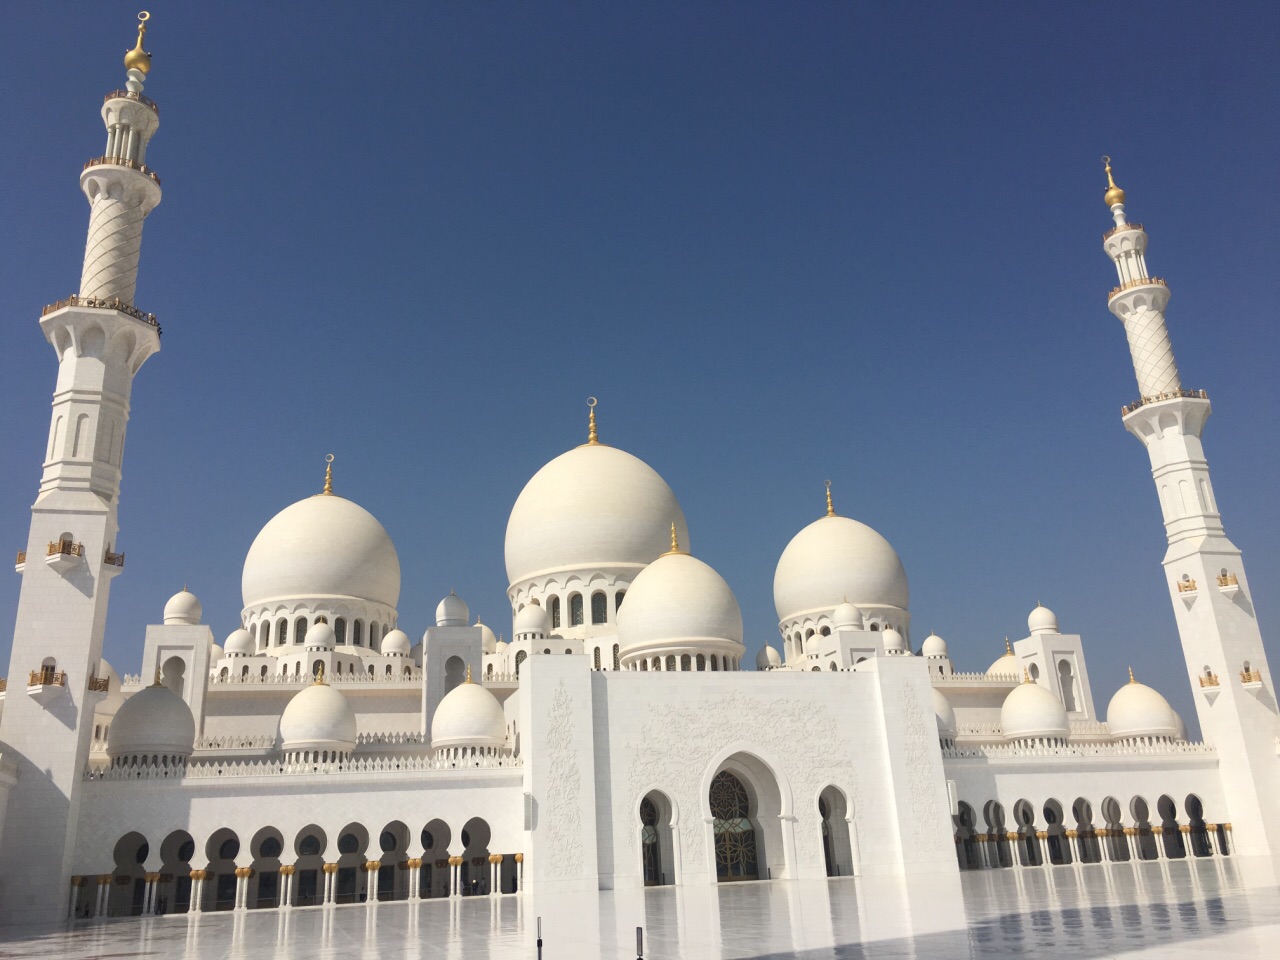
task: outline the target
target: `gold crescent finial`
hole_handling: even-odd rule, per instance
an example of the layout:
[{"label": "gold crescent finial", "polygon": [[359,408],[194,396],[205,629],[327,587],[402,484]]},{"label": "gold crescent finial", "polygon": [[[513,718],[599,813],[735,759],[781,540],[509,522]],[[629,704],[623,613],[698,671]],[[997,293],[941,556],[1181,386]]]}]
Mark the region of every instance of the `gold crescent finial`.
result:
[{"label": "gold crescent finial", "polygon": [[153,686],[161,686],[163,685],[161,677],[161,670],[159,666],[157,666],[155,672],[155,676]]},{"label": "gold crescent finial", "polygon": [[314,684],[319,685],[325,685],[324,674],[324,664],[321,660],[317,665],[316,671],[314,677]]},{"label": "gold crescent finial", "polygon": [[826,517],[832,517],[836,516],[833,505],[831,490],[832,483],[829,479],[825,481],[826,493]]},{"label": "gold crescent finial", "polygon": [[1137,683],[1131,666],[1128,666],[1129,683]]},{"label": "gold crescent finial", "polygon": [[596,423],[595,408],[598,402],[596,397],[592,396],[587,398],[587,403],[589,410],[589,420],[588,445],[598,445],[599,443]]},{"label": "gold crescent finial", "polygon": [[1008,637],[1006,636],[1005,640],[1006,648],[1006,655],[1012,655],[1013,653],[1010,642]]},{"label": "gold crescent finial", "polygon": [[674,553],[679,552],[679,544],[676,523],[673,521],[670,528],[671,538],[671,551]]},{"label": "gold crescent finial", "polygon": [[1028,669],[1024,667],[1024,683],[1032,683],[1029,673]]},{"label": "gold crescent finial", "polygon": [[124,64],[127,70],[136,69],[145,75],[149,72],[151,61],[151,55],[143,49],[143,44],[147,21],[151,18],[148,11],[143,11],[138,14],[138,34],[135,47],[127,52],[124,59]]},{"label": "gold crescent finial", "polygon": [[1111,158],[1105,155],[1101,158],[1104,165],[1104,169],[1108,180],[1108,189],[1104,197],[1105,204],[1110,207],[1116,204],[1125,202],[1125,194],[1124,190],[1118,187],[1115,182],[1113,177],[1111,165]]},{"label": "gold crescent finial", "polygon": [[332,463],[335,459],[332,453],[326,455],[325,459],[326,465],[324,485],[322,493],[326,495],[333,495],[332,478]]},{"label": "gold crescent finial", "polygon": [[466,670],[466,674],[465,683],[473,683],[472,679],[471,668],[470,664],[467,664]]}]

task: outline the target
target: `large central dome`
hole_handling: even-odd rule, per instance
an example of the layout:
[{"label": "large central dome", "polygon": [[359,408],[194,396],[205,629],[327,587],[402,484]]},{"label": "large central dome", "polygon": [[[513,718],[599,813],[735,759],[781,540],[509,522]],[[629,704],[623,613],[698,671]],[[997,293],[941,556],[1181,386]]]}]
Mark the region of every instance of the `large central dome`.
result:
[{"label": "large central dome", "polygon": [[399,598],[400,570],[397,553],[389,535],[374,516],[354,502],[332,494],[320,494],[292,504],[276,515],[263,527],[248,551],[242,574],[243,605],[248,608],[275,601],[294,598],[351,597],[394,608]]},{"label": "large central dome", "polygon": [[607,567],[631,567],[638,571],[669,549],[671,525],[675,523],[680,543],[689,544],[686,520],[673,492],[659,474],[635,456],[605,444],[589,443],[568,451],[541,468],[525,486],[511,511],[506,533],[505,558],[509,583],[513,585],[538,576],[569,570],[589,570]]}]

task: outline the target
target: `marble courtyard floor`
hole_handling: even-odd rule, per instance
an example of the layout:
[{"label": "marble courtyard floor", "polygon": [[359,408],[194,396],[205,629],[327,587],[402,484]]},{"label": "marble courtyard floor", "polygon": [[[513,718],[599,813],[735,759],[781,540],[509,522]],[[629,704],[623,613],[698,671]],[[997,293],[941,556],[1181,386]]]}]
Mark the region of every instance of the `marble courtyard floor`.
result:
[{"label": "marble courtyard floor", "polygon": [[1275,955],[1280,928],[1280,862],[1214,859],[970,872],[959,876],[911,882],[849,879],[743,884],[560,896],[487,897],[331,907],[82,922],[54,930],[0,930],[0,958],[37,957],[72,960],[296,958],[307,960],[398,960],[402,958],[457,958],[463,960],[535,958],[535,917],[542,916],[543,958],[635,958],[635,926],[644,925],[646,960],[878,958],[1110,958],[1121,957],[1242,959]]}]

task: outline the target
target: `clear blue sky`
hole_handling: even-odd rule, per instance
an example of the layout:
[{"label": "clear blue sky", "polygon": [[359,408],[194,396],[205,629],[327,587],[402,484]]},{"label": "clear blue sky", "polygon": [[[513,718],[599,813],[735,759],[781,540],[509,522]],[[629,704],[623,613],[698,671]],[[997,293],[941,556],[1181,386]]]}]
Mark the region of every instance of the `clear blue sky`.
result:
[{"label": "clear blue sky", "polygon": [[[1208,389],[1216,410],[1205,439],[1228,531],[1245,552],[1264,632],[1278,622],[1277,431],[1277,90],[1277,3],[1053,4],[607,3],[160,4],[152,6],[150,94],[161,104],[162,125],[147,158],[164,179],[164,201],[147,222],[137,303],[161,317],[165,341],[135,382],[121,513],[127,572],[114,583],[106,652],[121,671],[138,669],[144,628],[185,581],[198,593],[219,640],[238,625],[241,562],[257,530],[280,508],[320,489],[324,453],[336,454],[337,489],[378,515],[397,543],[403,567],[400,625],[418,637],[451,586],[508,636],[502,545],[507,512],[529,475],[585,435],[585,396],[599,395],[602,438],[647,460],[672,484],[688,515],[694,552],[722,572],[742,603],[750,651],[777,637],[771,592],[774,563],[791,535],[822,512],[822,480],[832,478],[838,510],[876,526],[898,549],[910,574],[914,641],[940,631],[961,669],[985,669],[1039,598],[1083,639],[1100,711],[1130,664],[1195,723],[1162,570],[1163,534],[1145,452],[1122,428],[1118,409],[1137,395],[1121,326],[1104,306],[1115,275],[1099,244],[1109,222],[1099,155],[1111,153],[1132,214],[1151,231],[1150,267],[1173,286],[1169,323],[1186,385]],[[7,178],[0,262],[5,292],[0,543],[22,547],[46,439],[56,360],[37,328],[40,306],[76,291],[88,212],[76,184],[81,162],[102,152],[101,94],[121,84],[137,6],[111,2],[8,5],[2,75]],[[0,615],[11,624],[20,583],[0,580]]]}]

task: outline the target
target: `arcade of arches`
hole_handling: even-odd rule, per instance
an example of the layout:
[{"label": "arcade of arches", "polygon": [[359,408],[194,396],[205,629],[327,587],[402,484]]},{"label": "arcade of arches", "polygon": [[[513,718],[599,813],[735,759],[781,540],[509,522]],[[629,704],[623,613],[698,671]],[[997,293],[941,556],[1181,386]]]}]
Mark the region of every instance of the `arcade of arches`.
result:
[{"label": "arcade of arches", "polygon": [[442,820],[432,820],[412,830],[405,822],[393,821],[374,833],[361,823],[350,823],[333,835],[317,825],[306,826],[289,838],[270,825],[245,839],[229,828],[218,829],[201,846],[184,830],[173,831],[162,840],[156,856],[148,839],[135,831],[120,837],[114,846],[112,872],[72,877],[68,915],[73,918],[159,915],[164,914],[504,894],[516,893],[523,885],[523,854],[491,851],[489,823],[476,816],[455,831]]},{"label": "arcade of arches", "polygon": [[981,825],[972,805],[961,801],[953,818],[957,860],[962,870],[1145,860],[1166,860],[1230,855],[1231,823],[1206,823],[1201,799],[1193,794],[1186,796],[1181,809],[1170,795],[1160,795],[1153,810],[1143,796],[1133,796],[1128,805],[1128,817],[1115,797],[1106,797],[1096,811],[1087,798],[1076,798],[1068,812],[1057,799],[1049,799],[1038,809],[1025,798],[1014,803],[1011,817],[1000,802],[988,801],[982,808]]}]

